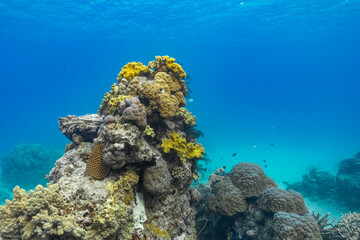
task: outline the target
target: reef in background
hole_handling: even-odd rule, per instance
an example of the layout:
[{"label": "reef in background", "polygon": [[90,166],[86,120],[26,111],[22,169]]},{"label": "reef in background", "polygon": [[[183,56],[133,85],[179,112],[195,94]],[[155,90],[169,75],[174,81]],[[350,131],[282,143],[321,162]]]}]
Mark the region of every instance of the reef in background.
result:
[{"label": "reef in background", "polygon": [[193,197],[189,187],[192,181],[199,178],[197,167],[197,160],[203,157],[204,149],[196,140],[195,130],[196,118],[185,109],[187,89],[185,82],[186,73],[174,59],[164,55],[155,59],[146,66],[141,63],[129,63],[123,67],[111,89],[105,96],[97,114],[91,114],[83,116],[68,116],[59,120],[60,131],[71,140],[71,144],[67,145],[65,154],[59,159],[47,177],[51,182],[46,188],[39,186],[28,194],[18,187],[14,188],[14,201],[7,201],[5,206],[0,206],[0,233],[3,240],[14,239],[128,239],[196,239],[195,221],[195,211],[191,201]]},{"label": "reef in background", "polygon": [[[64,152],[63,150],[46,150],[39,144],[21,144],[14,147],[9,154],[2,158],[0,162],[1,172],[1,180],[8,189],[12,189],[15,185],[19,185],[28,190],[33,189],[39,184],[45,185],[48,181],[45,179],[45,175],[52,169],[56,160],[61,157]],[[6,199],[0,199],[1,202]]]},{"label": "reef in background", "polygon": [[308,197],[313,200],[324,199],[329,199],[336,200],[339,204],[344,205],[344,204],[354,211],[360,211],[360,152],[355,154],[353,158],[345,159],[340,162],[340,166],[337,172],[336,176],[328,172],[319,170],[317,167],[311,167],[308,172],[302,176],[302,181],[289,184],[287,184],[287,189],[293,189],[302,193],[306,197]]},{"label": "reef in background", "polygon": [[226,173],[224,168],[216,170],[209,178],[209,184],[200,184],[195,188],[191,189],[195,197],[196,219],[197,240],[233,240],[237,239],[256,240],[282,240],[286,239],[293,240],[358,240],[360,231],[360,214],[354,213],[345,214],[337,224],[333,224],[334,220],[330,222],[327,215],[321,217],[319,214],[309,213],[301,194],[292,190],[284,190],[277,188],[277,184],[270,178],[266,176],[263,170],[259,165],[250,163],[242,162],[233,167],[230,173]]}]

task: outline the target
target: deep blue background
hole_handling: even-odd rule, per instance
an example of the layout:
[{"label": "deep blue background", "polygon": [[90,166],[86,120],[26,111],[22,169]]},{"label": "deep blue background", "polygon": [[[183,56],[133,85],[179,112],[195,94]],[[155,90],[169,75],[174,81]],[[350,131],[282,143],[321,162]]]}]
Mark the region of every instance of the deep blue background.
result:
[{"label": "deep blue background", "polygon": [[[191,89],[194,102],[188,104],[189,109],[197,116],[199,128],[205,133],[205,137],[200,139],[213,162],[209,171],[224,165],[230,166],[240,161],[252,161],[264,166],[263,159],[267,161],[266,173],[278,181],[299,179],[309,165],[318,165],[324,169],[335,172],[338,162],[360,151],[360,43],[360,2],[356,0],[272,1],[177,1],[98,1],[0,1],[0,49],[1,107],[0,130],[1,134],[0,157],[5,155],[18,143],[39,143],[48,148],[64,148],[68,140],[58,131],[57,119],[68,114],[80,115],[88,113],[96,113],[105,92],[109,91],[123,65],[131,61],[149,62],[153,60],[155,55],[170,55],[182,63],[185,70],[192,78]],[[231,157],[236,151],[237,157]]]}]

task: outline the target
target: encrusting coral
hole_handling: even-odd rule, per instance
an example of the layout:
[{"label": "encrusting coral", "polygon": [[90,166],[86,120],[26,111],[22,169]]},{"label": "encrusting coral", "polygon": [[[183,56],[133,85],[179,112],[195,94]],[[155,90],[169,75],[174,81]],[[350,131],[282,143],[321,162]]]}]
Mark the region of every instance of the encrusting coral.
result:
[{"label": "encrusting coral", "polygon": [[161,146],[166,154],[170,152],[170,150],[174,149],[179,157],[181,162],[184,163],[188,160],[195,158],[200,158],[202,157],[204,153],[204,149],[201,144],[197,143],[195,144],[191,142],[187,143],[185,138],[182,138],[179,133],[175,132],[169,132],[170,139],[166,138],[162,140],[162,142]]}]

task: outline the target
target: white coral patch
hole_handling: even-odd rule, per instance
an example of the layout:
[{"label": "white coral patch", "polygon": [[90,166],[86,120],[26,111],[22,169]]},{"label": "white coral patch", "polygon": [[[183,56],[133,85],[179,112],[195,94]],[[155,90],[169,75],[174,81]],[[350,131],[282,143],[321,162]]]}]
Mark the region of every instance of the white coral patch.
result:
[{"label": "white coral patch", "polygon": [[144,230],[143,223],[147,220],[145,207],[143,194],[141,193],[136,193],[136,200],[133,205],[133,221],[134,229],[139,229]]}]

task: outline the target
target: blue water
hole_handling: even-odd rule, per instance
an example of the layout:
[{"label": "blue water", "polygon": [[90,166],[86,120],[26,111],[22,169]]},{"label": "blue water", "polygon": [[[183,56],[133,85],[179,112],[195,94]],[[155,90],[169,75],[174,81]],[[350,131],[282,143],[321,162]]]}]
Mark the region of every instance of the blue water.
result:
[{"label": "blue water", "polygon": [[229,167],[241,161],[249,161],[261,164],[267,174],[275,179],[280,185],[282,181],[297,181],[310,165],[317,165],[322,169],[335,173],[341,160],[352,156],[360,150],[360,0],[260,1],[128,1],[12,1],[2,0],[0,4],[0,45],[1,107],[0,130],[2,137],[0,148],[0,158],[8,153],[15,145],[23,143],[39,143],[50,149],[63,149],[68,141],[58,130],[57,118],[71,114],[77,115],[96,113],[105,92],[109,91],[123,65],[131,61],[149,62],[153,60],[155,55],[170,55],[180,62],[193,81],[189,86],[192,91],[191,97],[194,101],[187,106],[197,117],[199,129],[206,134],[200,140],[212,160],[208,173],[224,165]]}]

